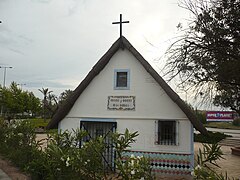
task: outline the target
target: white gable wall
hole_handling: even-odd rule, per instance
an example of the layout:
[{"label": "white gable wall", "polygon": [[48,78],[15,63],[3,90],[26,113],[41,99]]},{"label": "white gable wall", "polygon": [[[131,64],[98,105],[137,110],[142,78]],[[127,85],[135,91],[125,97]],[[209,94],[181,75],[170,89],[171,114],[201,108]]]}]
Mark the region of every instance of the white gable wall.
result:
[{"label": "white gable wall", "polygon": [[[143,67],[128,50],[119,50],[112,58],[105,68],[101,71],[99,75],[95,77],[89,85],[84,91],[71,110],[66,117],[91,117],[114,118],[138,118],[161,119],[170,119],[175,118],[182,119],[187,117],[180,109],[168,96],[164,91]],[[136,111],[113,111],[107,110],[107,96],[116,96],[118,95],[120,96],[125,95],[130,96],[128,95],[136,96]],[[114,69],[130,69],[130,90],[114,90]]]},{"label": "white gable wall", "polygon": [[[139,150],[143,150],[176,152],[181,152],[190,153],[191,147],[190,148],[191,136],[191,124],[184,113],[181,110],[168,96],[165,92],[159,85],[128,50],[119,50],[105,67],[92,81],[80,96],[68,114],[59,124],[59,128],[64,130],[68,129],[71,130],[79,127],[81,117],[82,118],[109,118],[117,120],[117,128],[119,132],[124,132],[127,127],[131,132],[138,131],[140,135],[139,135],[137,143],[133,145],[133,149]],[[155,120],[166,120],[168,119],[175,120],[179,120],[179,146],[171,146],[155,145]],[[135,111],[125,111],[107,110],[108,96],[136,96],[136,107]],[[130,69],[130,90],[114,90],[114,69]]]}]

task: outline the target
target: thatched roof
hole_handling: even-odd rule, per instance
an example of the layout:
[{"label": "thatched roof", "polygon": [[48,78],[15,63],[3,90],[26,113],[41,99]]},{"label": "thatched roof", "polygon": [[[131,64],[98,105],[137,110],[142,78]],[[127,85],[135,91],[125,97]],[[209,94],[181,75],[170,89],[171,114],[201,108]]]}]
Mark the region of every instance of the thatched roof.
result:
[{"label": "thatched roof", "polygon": [[203,134],[207,134],[206,130],[200,121],[198,121],[195,115],[192,111],[186,104],[171,88],[162,78],[152,67],[142,56],[130,43],[126,38],[122,36],[114,43],[111,47],[101,58],[94,66],[92,69],[85,78],[74,91],[72,95],[69,98],[64,105],[60,107],[52,119],[49,123],[47,127],[47,129],[55,128],[57,127],[59,122],[66,116],[71,109],[78,98],[81,94],[94,78],[96,76],[101,72],[110,60],[115,53],[121,48],[123,48],[126,50],[130,51],[135,58],[139,61],[146,70],[156,81],[163,89],[167,94],[180,108],[186,115],[191,122],[195,128]]}]

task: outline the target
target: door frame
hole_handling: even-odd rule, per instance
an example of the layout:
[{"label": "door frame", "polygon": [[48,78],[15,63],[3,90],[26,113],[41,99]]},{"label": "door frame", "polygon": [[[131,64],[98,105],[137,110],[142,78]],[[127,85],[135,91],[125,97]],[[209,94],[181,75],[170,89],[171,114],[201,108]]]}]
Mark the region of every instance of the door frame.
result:
[{"label": "door frame", "polygon": [[[111,123],[113,124],[112,131],[112,132],[116,132],[117,128],[117,123],[116,119],[108,118],[84,118],[80,119],[80,129],[82,130],[84,128],[82,123],[88,123],[86,122],[93,123]],[[115,171],[115,165],[114,161],[116,158],[116,154],[114,149],[114,145],[112,143],[112,162],[110,162],[110,164],[107,162],[103,154],[102,155],[103,158],[108,167],[113,171]],[[80,148],[82,144],[82,140],[80,143]],[[110,165],[111,163],[111,167]]]}]

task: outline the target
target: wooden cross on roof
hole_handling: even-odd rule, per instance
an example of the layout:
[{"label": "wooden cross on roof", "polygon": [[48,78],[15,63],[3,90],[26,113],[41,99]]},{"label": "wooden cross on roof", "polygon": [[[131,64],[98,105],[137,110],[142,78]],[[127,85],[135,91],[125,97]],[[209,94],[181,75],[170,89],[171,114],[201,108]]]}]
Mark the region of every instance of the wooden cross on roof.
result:
[{"label": "wooden cross on roof", "polygon": [[120,22],[114,22],[111,24],[120,24],[120,39],[122,36],[122,24],[125,23],[129,23],[129,21],[122,21],[122,14],[120,14]]}]

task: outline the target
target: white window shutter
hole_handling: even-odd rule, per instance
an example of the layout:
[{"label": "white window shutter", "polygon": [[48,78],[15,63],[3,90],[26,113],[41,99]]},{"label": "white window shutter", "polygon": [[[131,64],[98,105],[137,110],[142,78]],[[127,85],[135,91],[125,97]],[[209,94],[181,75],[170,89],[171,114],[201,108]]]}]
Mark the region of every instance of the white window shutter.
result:
[{"label": "white window shutter", "polygon": [[158,133],[159,135],[158,128],[158,120],[156,120],[155,123],[155,144],[159,144],[158,139]]},{"label": "white window shutter", "polygon": [[176,145],[179,145],[179,129],[180,123],[177,119],[176,124]]}]

